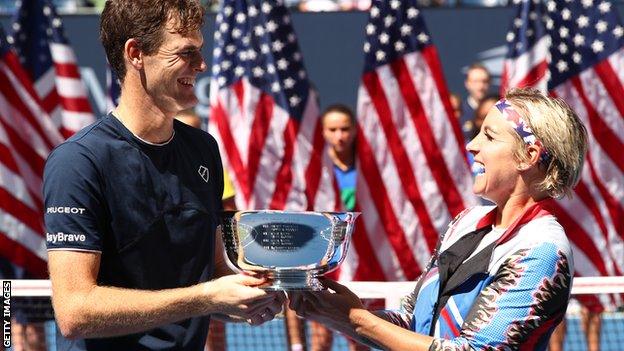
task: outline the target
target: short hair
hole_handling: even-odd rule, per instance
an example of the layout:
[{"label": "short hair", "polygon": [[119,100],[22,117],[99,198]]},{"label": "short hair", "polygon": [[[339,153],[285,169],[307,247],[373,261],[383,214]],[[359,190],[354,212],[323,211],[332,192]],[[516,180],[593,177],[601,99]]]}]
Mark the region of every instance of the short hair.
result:
[{"label": "short hair", "polygon": [[480,69],[486,72],[489,78],[491,75],[489,71],[486,67],[486,66],[479,62],[474,62],[467,68],[466,73],[466,77],[468,76],[469,72],[476,69]]},{"label": "short hair", "polygon": [[161,46],[164,36],[165,27],[170,19],[174,18],[176,22],[173,29],[183,35],[202,28],[204,18],[204,7],[196,0],[107,0],[101,15],[100,28],[100,39],[104,47],[111,68],[122,83],[126,73],[124,58],[124,47],[127,40],[134,38],[138,41],[140,49],[147,54],[152,54]]},{"label": "short hair", "polygon": [[[577,184],[580,178],[587,148],[587,131],[577,114],[560,98],[549,97],[534,88],[510,89],[505,95],[505,99],[511,103],[532,130],[535,136],[542,144],[551,157],[541,165],[546,171],[545,179],[538,184],[539,190],[545,190],[552,198],[560,198],[564,196],[570,196],[572,188]],[[526,161],[528,157],[524,142],[517,133],[513,133],[517,138],[517,148],[514,154],[519,161]]]},{"label": "short hair", "polygon": [[350,121],[353,126],[355,126],[356,122],[355,115],[351,108],[346,105],[337,103],[339,104],[334,104],[330,105],[322,112],[321,117],[321,122],[323,122],[324,117],[328,114],[332,112],[337,112],[342,113],[348,116]]}]

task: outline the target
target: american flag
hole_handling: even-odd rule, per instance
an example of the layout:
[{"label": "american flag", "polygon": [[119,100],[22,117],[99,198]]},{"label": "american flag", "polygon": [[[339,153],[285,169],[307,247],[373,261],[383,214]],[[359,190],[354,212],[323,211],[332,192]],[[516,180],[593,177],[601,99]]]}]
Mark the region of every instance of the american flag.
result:
[{"label": "american flag", "polygon": [[45,109],[55,124],[66,138],[95,120],[87,95],[87,91],[81,79],[75,55],[65,36],[61,20],[57,15],[51,0],[29,0],[21,1],[13,26],[13,33],[10,38],[18,53],[23,66],[28,72]]},{"label": "american flag", "polygon": [[16,54],[6,41],[5,33],[0,26],[0,82],[0,128],[0,256],[27,270],[32,276],[42,278],[47,275],[47,257],[42,219],[43,200],[42,195],[42,178],[45,159],[53,147],[62,141],[62,137],[43,109],[27,74],[22,67]]},{"label": "american flag", "polygon": [[223,160],[238,190],[236,201],[239,209],[333,210],[340,201],[336,195],[331,168],[325,166],[331,163],[326,155],[319,118],[317,96],[310,84],[288,12],[281,1],[241,0],[224,0],[217,16],[210,97],[210,111],[209,128],[219,142]]},{"label": "american flag", "polygon": [[358,222],[353,239],[353,248],[343,265],[341,279],[370,280],[412,280],[417,278],[427,263],[441,233],[445,231],[448,224],[465,207],[476,204],[476,199],[471,190],[472,180],[457,120],[453,116],[448,92],[437,53],[415,0],[374,1],[370,10],[369,21],[365,28],[367,39],[364,47],[365,65],[358,96],[357,189],[356,195],[358,206],[364,215]]},{"label": "american flag", "polygon": [[576,273],[583,276],[623,275],[624,269],[624,153],[624,37],[624,31],[615,9],[609,1],[600,0],[560,1],[551,0],[545,2],[517,1],[516,15],[507,36],[508,52],[504,67],[505,88],[519,86],[535,86],[564,99],[578,114],[587,128],[589,135],[589,150],[580,182],[574,191],[574,198],[559,201],[556,215],[566,230],[573,246]]}]

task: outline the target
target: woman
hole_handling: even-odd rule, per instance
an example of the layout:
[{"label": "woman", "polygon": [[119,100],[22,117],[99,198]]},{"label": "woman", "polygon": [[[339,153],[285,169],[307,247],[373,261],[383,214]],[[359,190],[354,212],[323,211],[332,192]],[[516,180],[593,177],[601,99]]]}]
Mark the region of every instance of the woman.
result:
[{"label": "woman", "polygon": [[586,130],[574,112],[563,101],[547,97],[534,89],[511,91],[491,109],[484,121],[480,133],[466,146],[480,169],[472,187],[475,193],[493,202],[496,206],[478,206],[465,210],[450,224],[428,266],[399,311],[382,311],[374,314],[364,309],[356,296],[342,285],[329,280],[324,281],[331,291],[292,293],[291,306],[301,316],[318,321],[350,335],[362,342],[386,349],[399,350],[429,350],[516,349],[545,350],[552,330],[564,317],[570,292],[573,269],[571,249],[563,229],[551,213],[552,199],[568,194],[579,178],[587,146]]}]

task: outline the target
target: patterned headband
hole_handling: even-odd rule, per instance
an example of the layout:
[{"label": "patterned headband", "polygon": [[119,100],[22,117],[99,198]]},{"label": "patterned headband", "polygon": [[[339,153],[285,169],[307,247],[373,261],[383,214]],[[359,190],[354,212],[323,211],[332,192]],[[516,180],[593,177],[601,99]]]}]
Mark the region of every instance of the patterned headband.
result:
[{"label": "patterned headband", "polygon": [[542,153],[541,151],[539,162],[542,163],[546,163],[550,160],[551,156],[541,142],[536,137],[529,126],[516,110],[512,106],[507,100],[503,98],[496,103],[495,105],[506,121],[508,121],[511,126],[523,140],[528,145],[537,145],[541,147]]}]

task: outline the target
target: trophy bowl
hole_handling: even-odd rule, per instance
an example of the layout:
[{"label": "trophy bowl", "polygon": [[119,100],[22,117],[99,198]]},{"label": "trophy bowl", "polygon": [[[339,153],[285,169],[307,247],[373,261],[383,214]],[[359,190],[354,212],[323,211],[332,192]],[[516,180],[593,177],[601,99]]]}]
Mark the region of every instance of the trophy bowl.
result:
[{"label": "trophy bowl", "polygon": [[267,278],[268,282],[261,287],[268,290],[322,290],[323,286],[317,278],[337,268],[345,258],[348,249],[355,220],[359,214],[355,212],[303,212],[264,210],[254,211],[223,211],[221,217],[221,229],[226,255],[232,267],[240,271]]}]

